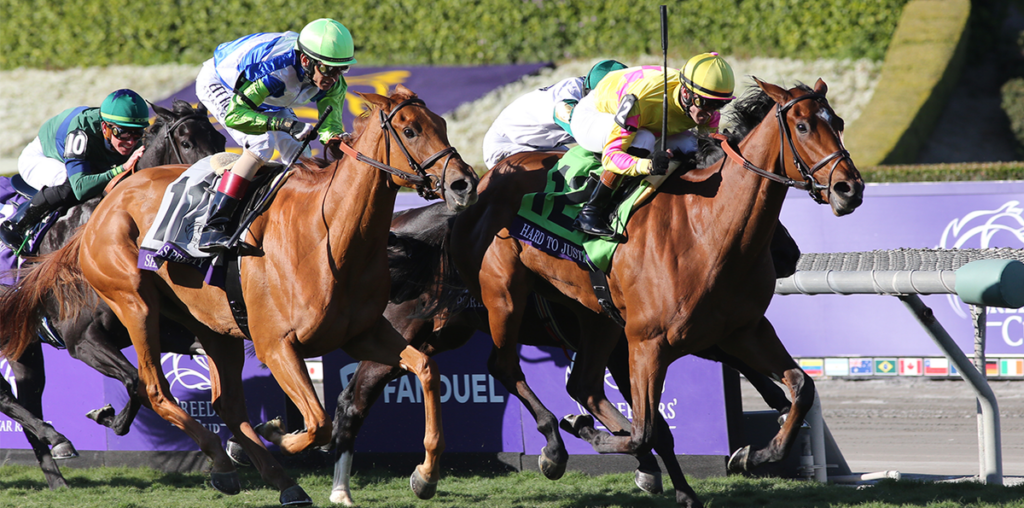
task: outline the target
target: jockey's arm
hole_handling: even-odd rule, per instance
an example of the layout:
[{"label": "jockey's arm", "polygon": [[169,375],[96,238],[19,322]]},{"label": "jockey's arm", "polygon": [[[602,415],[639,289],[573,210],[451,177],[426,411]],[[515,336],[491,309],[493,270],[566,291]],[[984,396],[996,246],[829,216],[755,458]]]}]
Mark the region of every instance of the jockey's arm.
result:
[{"label": "jockey's arm", "polygon": [[324,121],[320,127],[318,132],[318,136],[321,142],[326,145],[330,139],[340,136],[346,132],[342,121],[343,115],[342,105],[347,91],[347,84],[342,78],[337,84],[330,89],[324,97],[317,102],[318,118],[323,118],[324,111],[329,106],[333,108],[333,112]]},{"label": "jockey's arm", "polygon": [[69,181],[76,198],[79,202],[83,202],[100,194],[111,179],[124,171],[123,166],[115,166],[107,170],[92,174],[91,169],[93,165],[87,159],[68,159],[65,164]]},{"label": "jockey's arm", "polygon": [[[627,109],[623,112],[620,107],[620,114],[616,116],[616,124],[609,135],[602,152],[602,165],[605,170],[628,176],[641,176],[650,174],[652,167],[652,160],[638,157],[627,153],[634,140],[640,124],[640,115],[637,111]],[[628,108],[631,104],[622,107]]]},{"label": "jockey's arm", "polygon": [[225,126],[250,135],[260,135],[272,130],[280,130],[280,125],[285,119],[268,116],[255,109],[270,95],[270,91],[262,81],[245,81],[236,91],[229,103],[225,117]]}]

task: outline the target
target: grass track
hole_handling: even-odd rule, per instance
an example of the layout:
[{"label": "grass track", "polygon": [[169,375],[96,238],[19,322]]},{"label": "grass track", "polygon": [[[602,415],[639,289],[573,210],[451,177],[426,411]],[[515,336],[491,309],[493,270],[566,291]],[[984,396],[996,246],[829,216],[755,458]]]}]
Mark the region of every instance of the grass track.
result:
[{"label": "grass track", "polygon": [[[278,507],[278,493],[268,488],[251,469],[242,471],[243,492],[236,496],[225,496],[206,486],[206,475],[159,472],[151,469],[107,468],[74,469],[65,467],[63,472],[73,488],[49,492],[38,468],[24,466],[1,466],[0,471],[0,508],[68,507],[83,508],[146,508]],[[642,493],[632,484],[632,473],[594,476],[571,472],[557,482],[548,481],[535,472],[513,473],[490,477],[451,475],[444,477],[435,498],[427,501],[417,500],[409,490],[407,477],[379,470],[355,475],[353,496],[361,507],[433,508],[438,507],[543,507],[547,508],[616,507],[676,507],[671,493],[653,496]],[[693,486],[708,508],[755,507],[902,508],[911,507],[934,508],[974,507],[981,508],[1024,508],[1024,486],[1006,487],[969,483],[943,484],[886,481],[869,488],[855,489],[851,487],[810,483],[790,480],[729,477],[693,481]],[[296,472],[299,482],[318,506],[334,506],[327,500],[332,479],[328,471],[310,471]]]}]

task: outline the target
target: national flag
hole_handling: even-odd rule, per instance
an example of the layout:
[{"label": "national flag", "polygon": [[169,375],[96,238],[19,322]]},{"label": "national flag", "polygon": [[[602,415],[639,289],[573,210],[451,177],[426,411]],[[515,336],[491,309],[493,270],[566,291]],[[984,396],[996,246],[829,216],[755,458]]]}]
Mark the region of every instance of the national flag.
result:
[{"label": "national flag", "polygon": [[985,364],[986,370],[986,377],[999,377],[999,365],[997,361],[993,360],[986,360]]},{"label": "national flag", "polygon": [[857,376],[868,376],[873,375],[873,366],[872,359],[868,358],[849,358],[849,367],[850,375]]},{"label": "national flag", "polygon": [[923,373],[923,360],[920,358],[900,358],[898,361],[898,371],[900,376],[921,376]]},{"label": "national flag", "polygon": [[846,376],[850,375],[850,363],[848,358],[825,358],[824,372],[826,376]]},{"label": "national flag", "polygon": [[812,377],[821,377],[824,373],[824,360],[819,358],[800,358],[799,363],[800,367],[809,375]]},{"label": "national flag", "polygon": [[924,361],[924,374],[928,376],[948,376],[950,373],[950,365],[947,358],[926,358]]},{"label": "national flag", "polygon": [[892,376],[896,376],[898,371],[896,358],[874,358],[874,369],[875,375]]},{"label": "national flag", "polygon": [[1013,359],[1004,358],[999,360],[1000,366],[1000,376],[1024,376],[1024,359],[1019,358]]}]

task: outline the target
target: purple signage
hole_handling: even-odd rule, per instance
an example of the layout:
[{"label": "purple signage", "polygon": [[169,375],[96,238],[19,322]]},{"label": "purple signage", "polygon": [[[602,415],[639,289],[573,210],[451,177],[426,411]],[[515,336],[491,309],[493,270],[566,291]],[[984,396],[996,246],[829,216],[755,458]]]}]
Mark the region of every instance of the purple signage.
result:
[{"label": "purple signage", "polygon": [[[990,182],[872,184],[864,191],[864,203],[852,215],[836,218],[827,206],[817,205],[802,192],[790,192],[782,211],[781,220],[804,252],[852,252],[906,248],[1024,248],[1024,181]],[[942,356],[941,351],[903,304],[896,297],[879,295],[789,295],[774,297],[767,314],[790,353],[795,356]],[[991,354],[1024,354],[1024,309],[989,308],[987,322],[987,352]],[[973,354],[973,324],[968,306],[953,295],[930,295],[921,298],[934,312],[937,319],[966,353]]]}]

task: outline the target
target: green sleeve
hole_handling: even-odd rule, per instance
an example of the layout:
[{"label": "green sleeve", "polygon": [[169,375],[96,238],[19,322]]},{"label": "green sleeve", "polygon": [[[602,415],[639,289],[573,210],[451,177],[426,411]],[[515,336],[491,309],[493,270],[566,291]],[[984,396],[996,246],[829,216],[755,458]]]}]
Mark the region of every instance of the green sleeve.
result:
[{"label": "green sleeve", "polygon": [[328,106],[333,107],[333,112],[324,121],[319,130],[319,138],[321,142],[325,144],[332,138],[346,132],[342,121],[343,115],[342,107],[347,89],[347,84],[344,79],[340,79],[336,85],[320,100],[317,102],[318,118],[322,118],[323,113]]},{"label": "green sleeve", "polygon": [[95,174],[87,174],[83,171],[70,176],[69,181],[76,199],[83,202],[101,194],[108,182],[123,171],[122,166],[115,166],[109,170]]},{"label": "green sleeve", "polygon": [[270,94],[269,90],[260,82],[253,82],[245,81],[232,97],[228,107],[225,119],[225,126],[250,135],[259,135],[271,130],[277,130],[280,120],[263,114],[255,110]]}]

